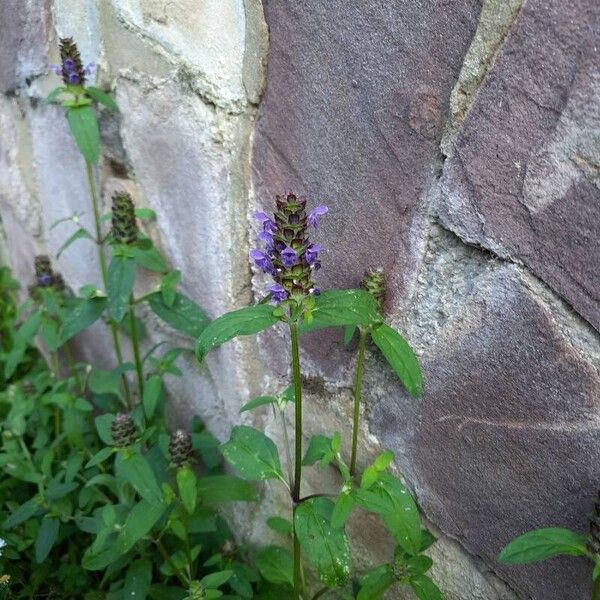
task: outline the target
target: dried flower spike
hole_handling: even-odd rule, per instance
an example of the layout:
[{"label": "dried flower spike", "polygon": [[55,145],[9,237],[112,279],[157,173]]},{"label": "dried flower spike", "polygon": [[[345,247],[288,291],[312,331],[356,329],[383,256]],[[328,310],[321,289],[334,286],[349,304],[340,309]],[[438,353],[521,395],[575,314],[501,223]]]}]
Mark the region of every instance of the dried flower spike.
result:
[{"label": "dried flower spike", "polygon": [[60,50],[61,62],[60,73],[66,85],[78,85],[83,86],[85,83],[86,75],[89,71],[89,67],[84,69],[78,49],[72,38],[61,38],[60,43]]},{"label": "dried flower spike", "polygon": [[381,310],[385,297],[385,276],[382,268],[375,269],[370,269],[366,271],[362,282],[361,287],[371,294],[376,300],[379,310]]},{"label": "dried flower spike", "polygon": [[138,228],[135,213],[135,206],[130,195],[124,192],[118,192],[113,195],[112,200],[112,232],[113,238],[116,242],[124,244],[132,244],[138,239]]},{"label": "dried flower spike", "polygon": [[34,264],[36,280],[36,285],[39,287],[49,287],[53,285],[54,281],[54,276],[51,265],[51,261],[47,255],[39,255],[34,258]]},{"label": "dried flower spike", "polygon": [[250,257],[261,270],[271,274],[275,282],[270,288],[271,295],[274,302],[278,303],[290,298],[301,298],[311,294],[318,295],[319,291],[312,282],[312,271],[320,268],[319,254],[324,250],[320,244],[312,243],[309,238],[309,226],[318,227],[320,217],[328,212],[327,206],[318,206],[306,214],[306,198],[299,198],[291,192],[276,197],[276,211],[272,220],[265,212],[259,212],[255,215],[261,226],[259,237],[265,244],[265,250],[253,249],[250,253]]},{"label": "dried flower spike", "polygon": [[588,550],[594,555],[600,557],[600,491],[595,503],[594,508],[590,521],[590,530],[587,543]]},{"label": "dried flower spike", "polygon": [[171,461],[176,467],[182,467],[190,461],[193,453],[192,440],[190,434],[182,430],[178,430],[172,434],[169,445],[169,453]]},{"label": "dried flower spike", "polygon": [[118,413],[111,426],[111,432],[115,446],[120,447],[126,447],[133,444],[137,435],[137,430],[134,422],[131,416],[127,413]]}]

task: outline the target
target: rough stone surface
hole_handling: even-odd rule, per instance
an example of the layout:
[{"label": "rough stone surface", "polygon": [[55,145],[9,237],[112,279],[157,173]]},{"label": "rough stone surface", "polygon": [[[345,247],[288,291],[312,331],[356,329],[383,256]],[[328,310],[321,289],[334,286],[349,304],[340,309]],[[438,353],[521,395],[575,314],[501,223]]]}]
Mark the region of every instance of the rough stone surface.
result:
[{"label": "rough stone surface", "polygon": [[446,533],[457,539],[469,552],[484,559],[516,592],[518,597],[557,600],[584,598],[589,591],[589,570],[587,562],[559,559],[528,568],[502,568],[494,561],[504,545],[513,537],[534,527],[555,525],[585,531],[599,476],[600,440],[600,420],[598,416],[600,374],[558,330],[551,312],[533,293],[516,267],[504,267],[475,279],[473,290],[456,316],[442,328],[436,342],[423,359],[426,390],[421,402],[386,397],[375,407],[371,430],[388,446],[397,451],[427,515]]},{"label": "rough stone surface", "polygon": [[0,5],[0,92],[5,93],[15,91],[19,86],[24,85],[27,79],[43,73],[47,67],[46,62],[48,35],[50,0],[3,0]]},{"label": "rough stone surface", "polygon": [[483,246],[526,265],[567,300],[596,328],[600,327],[599,278],[597,266],[600,260],[599,232],[600,200],[599,176],[600,96],[600,6],[595,0],[579,0],[572,2],[532,0],[526,3],[488,73],[466,117],[444,171],[443,190],[439,210],[443,223],[466,240]]},{"label": "rough stone surface", "polygon": [[391,3],[384,0],[374,0],[366,4],[337,0],[325,2],[313,0],[299,4],[266,0],[266,18],[270,29],[269,78],[257,125],[253,157],[257,203],[269,208],[275,194],[290,187],[316,201],[328,203],[331,212],[322,226],[327,245],[322,282],[329,286],[357,286],[366,267],[381,266],[389,271],[395,300],[406,295],[414,275],[427,211],[426,193],[431,182],[450,94],[474,32],[480,7],[478,0],[460,0],[456,2],[403,1]]}]

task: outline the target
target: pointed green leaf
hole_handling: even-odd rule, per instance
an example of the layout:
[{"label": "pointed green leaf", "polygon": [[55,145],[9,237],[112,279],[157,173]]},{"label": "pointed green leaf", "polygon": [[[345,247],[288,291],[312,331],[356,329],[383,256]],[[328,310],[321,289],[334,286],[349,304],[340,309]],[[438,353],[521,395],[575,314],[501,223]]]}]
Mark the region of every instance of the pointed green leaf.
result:
[{"label": "pointed green leaf", "polygon": [[296,532],[304,553],[307,558],[317,570],[322,581],[330,587],[345,585],[350,577],[351,567],[350,549],[344,530],[340,528],[335,528],[330,524],[334,506],[333,502],[323,497],[316,497],[305,501],[298,505],[294,514]]},{"label": "pointed green leaf", "polygon": [[99,103],[102,104],[110,110],[117,111],[118,107],[114,99],[109,95],[105,92],[98,88],[91,86],[85,88],[87,94],[93,99]]},{"label": "pointed green leaf", "polygon": [[196,353],[199,361],[202,362],[206,354],[214,348],[238,336],[250,335],[258,333],[276,324],[279,320],[273,313],[275,307],[265,304],[251,306],[225,314],[210,323],[198,338],[196,348]]},{"label": "pointed green leaf", "polygon": [[100,156],[100,138],[97,119],[94,109],[90,105],[84,106],[72,107],[67,110],[67,117],[71,131],[74,137],[78,147],[84,158],[89,163],[97,163]]},{"label": "pointed green leaf", "polygon": [[149,303],[154,313],[160,318],[176,330],[192,337],[197,337],[202,334],[209,322],[208,317],[200,307],[190,299],[182,294],[176,292],[174,300],[170,307],[165,304],[161,293],[159,292],[149,297]]},{"label": "pointed green leaf", "polygon": [[147,460],[137,449],[125,452],[120,452],[117,457],[115,468],[118,477],[124,478],[139,494],[144,499],[150,502],[162,503],[162,493],[159,487],[152,469]]},{"label": "pointed green leaf", "polygon": [[45,104],[50,104],[54,102],[58,97],[61,94],[66,91],[67,88],[64,86],[59,86],[53,90],[49,94],[44,101]]},{"label": "pointed green leaf", "polygon": [[8,518],[4,521],[3,526],[4,529],[10,529],[31,518],[39,510],[40,506],[37,497],[34,497],[23,504],[10,514]]},{"label": "pointed green leaf", "polygon": [[222,446],[222,452],[227,461],[238,470],[244,479],[253,480],[284,479],[276,446],[265,434],[251,427],[245,426],[238,426],[233,428],[230,440]]},{"label": "pointed green leaf", "polygon": [[86,469],[97,465],[103,462],[112,455],[113,451],[114,451],[112,447],[104,447],[95,454],[88,462],[85,466]]},{"label": "pointed green leaf", "polygon": [[128,514],[125,522],[116,543],[118,551],[122,554],[127,552],[142,538],[148,533],[163,515],[168,507],[167,505],[159,501],[153,501],[142,499],[139,503],[135,505]]},{"label": "pointed green leaf", "polygon": [[71,245],[76,241],[80,239],[93,239],[92,237],[86,229],[81,228],[77,230],[61,245],[56,254],[57,260],[63,252]]},{"label": "pointed green leaf", "polygon": [[311,318],[301,325],[300,329],[303,333],[327,327],[368,326],[380,322],[381,318],[378,313],[376,303],[372,295],[363,290],[348,289],[350,290],[329,290],[324,292],[319,296],[315,297],[314,307],[310,314]]},{"label": "pointed green leaf", "polygon": [[273,530],[281,534],[287,535],[291,535],[293,532],[293,528],[292,523],[288,520],[281,517],[269,517],[266,522],[268,526]]},{"label": "pointed green leaf", "polygon": [[152,419],[156,410],[158,403],[163,391],[163,385],[161,376],[157,374],[153,374],[146,382],[144,386],[143,399],[143,405],[145,414],[148,419]]},{"label": "pointed green leaf", "polygon": [[270,546],[259,552],[256,558],[256,565],[261,574],[267,581],[277,584],[288,584],[293,585],[293,559],[289,551],[284,548],[277,546]]},{"label": "pointed green leaf", "polygon": [[310,466],[319,461],[326,459],[325,463],[329,463],[334,457],[332,450],[332,439],[323,435],[318,434],[311,437],[308,448],[302,462],[303,466]]},{"label": "pointed green leaf", "polygon": [[81,331],[92,325],[95,321],[99,319],[107,304],[107,299],[103,297],[95,297],[87,299],[81,298],[75,300],[72,306],[64,311],[62,317],[62,324],[59,335],[59,346],[63,345],[74,336]]},{"label": "pointed green leaf", "polygon": [[129,600],[145,600],[149,592],[152,580],[152,563],[147,559],[144,558],[134,561],[128,569],[123,588],[122,598]]},{"label": "pointed green leaf", "polygon": [[44,517],[41,521],[35,543],[35,552],[36,562],[39,564],[45,560],[55,543],[58,536],[60,525],[60,520],[55,517]]},{"label": "pointed green leaf", "polygon": [[526,533],[512,540],[502,551],[498,558],[499,562],[506,564],[527,564],[536,562],[560,555],[581,556],[586,555],[586,537],[568,529],[562,528],[540,528]]},{"label": "pointed green leaf", "polygon": [[376,567],[367,572],[360,580],[360,590],[357,596],[357,600],[381,600],[385,592],[394,584],[396,580],[394,576],[390,565],[387,564]]},{"label": "pointed green leaf", "polygon": [[366,510],[380,515],[386,527],[400,546],[409,554],[413,555],[418,554],[422,540],[420,516],[415,502],[407,489],[398,479],[387,473],[382,473],[377,481],[368,489],[361,488],[354,491],[354,498],[359,505]]},{"label": "pointed green leaf", "polygon": [[373,329],[371,333],[372,338],[405,387],[413,397],[419,397],[422,392],[422,375],[419,363],[413,351],[409,345],[399,333],[392,328],[385,324],[381,324]]},{"label": "pointed green leaf", "polygon": [[164,273],[169,269],[164,259],[156,247],[151,242],[149,239],[143,239],[130,247],[131,254],[138,265],[150,271],[158,273]]},{"label": "pointed green leaf", "polygon": [[277,402],[276,398],[272,396],[262,396],[254,399],[243,405],[240,409],[240,413],[257,408],[264,405],[273,404]]},{"label": "pointed green leaf", "polygon": [[197,479],[195,474],[188,465],[177,470],[176,479],[181,500],[186,510],[189,514],[193,514],[195,510],[197,498]]},{"label": "pointed green leaf", "polygon": [[200,584],[205,588],[209,589],[213,588],[217,588],[226,583],[230,579],[233,574],[233,570],[225,570],[206,575],[200,580]]},{"label": "pointed green leaf", "polygon": [[426,575],[420,575],[410,579],[410,585],[419,600],[444,600],[444,596],[435,583]]},{"label": "pointed green leaf", "polygon": [[239,478],[228,475],[216,475],[199,478],[197,486],[199,498],[203,504],[210,505],[216,505],[225,503],[242,501],[247,502],[254,502],[258,500],[257,492],[254,486],[247,481]]},{"label": "pointed green leaf", "polygon": [[133,258],[120,255],[114,255],[108,269],[107,290],[109,311],[112,317],[116,322],[120,322],[128,311],[130,300],[134,285],[136,272],[136,264]]},{"label": "pointed green leaf", "polygon": [[341,493],[336,502],[331,521],[334,528],[340,528],[344,526],[351,513],[355,503],[352,494],[348,493]]}]

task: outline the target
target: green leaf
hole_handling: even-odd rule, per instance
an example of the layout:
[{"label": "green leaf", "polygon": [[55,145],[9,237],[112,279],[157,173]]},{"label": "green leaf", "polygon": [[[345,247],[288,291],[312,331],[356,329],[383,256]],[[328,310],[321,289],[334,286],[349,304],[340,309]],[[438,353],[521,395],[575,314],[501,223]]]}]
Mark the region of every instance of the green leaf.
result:
[{"label": "green leaf", "polygon": [[64,86],[60,86],[56,88],[51,92],[49,94],[44,101],[45,104],[50,104],[54,102],[58,97],[61,94],[67,90],[68,89]]},{"label": "green leaf", "polygon": [[261,406],[269,404],[273,404],[277,402],[276,398],[272,396],[260,396],[250,401],[242,406],[239,412],[241,413],[247,411],[257,408]]},{"label": "green leaf", "polygon": [[196,348],[196,355],[201,363],[206,354],[214,348],[238,336],[256,334],[276,324],[279,320],[273,313],[275,307],[265,304],[258,304],[225,314],[210,323],[198,338]]},{"label": "green leaf", "polygon": [[188,465],[177,470],[176,479],[181,500],[186,510],[189,514],[193,514],[195,510],[197,498],[197,479],[195,474]]},{"label": "green leaf", "polygon": [[288,583],[293,586],[293,559],[291,554],[284,548],[277,546],[269,546],[257,554],[256,559],[256,565],[261,574],[267,581],[277,584],[283,584]]},{"label": "green leaf", "polygon": [[117,111],[118,107],[115,101],[112,97],[102,90],[93,86],[89,86],[85,88],[86,94],[99,103],[102,104],[110,110]]},{"label": "green leaf", "polygon": [[40,506],[37,497],[34,497],[23,504],[10,514],[8,518],[4,521],[3,526],[6,529],[10,529],[31,518],[39,510]]},{"label": "green leaf", "polygon": [[372,338],[407,390],[414,397],[419,397],[422,392],[422,375],[419,363],[413,351],[407,342],[397,331],[385,324],[381,324],[373,329],[371,333]]},{"label": "green leaf", "polygon": [[248,482],[233,476],[227,475],[216,475],[203,477],[199,479],[197,484],[198,494],[203,504],[210,505],[241,501],[248,502],[254,502],[258,500],[257,492],[254,486]]},{"label": "green leaf", "polygon": [[260,431],[248,426],[238,426],[233,428],[230,440],[221,447],[222,452],[227,461],[238,470],[244,479],[253,480],[260,480],[277,479],[285,481],[281,468],[280,461],[277,449],[273,441]]},{"label": "green leaf", "polygon": [[59,326],[56,320],[50,317],[46,316],[42,321],[40,328],[40,332],[41,336],[49,350],[54,353],[58,348],[58,330]]},{"label": "green leaf", "polygon": [[162,379],[160,375],[154,373],[146,382],[144,386],[143,399],[143,407],[147,418],[152,419],[156,410],[157,405],[162,393],[163,389]]},{"label": "green leaf", "polygon": [[42,563],[47,557],[55,543],[58,536],[60,525],[60,520],[55,517],[49,517],[47,516],[42,519],[37,535],[35,543],[35,557],[38,564]]},{"label": "green leaf", "polygon": [[134,286],[136,271],[136,264],[133,258],[120,255],[114,255],[111,261],[108,270],[107,288],[109,312],[115,321],[119,322],[123,319],[129,308],[130,299]]},{"label": "green leaf", "polygon": [[229,580],[233,574],[233,570],[225,570],[206,575],[200,580],[200,584],[205,588],[211,589],[212,588],[218,588]]},{"label": "green leaf", "polygon": [[45,496],[47,500],[57,500],[66,496],[75,490],[79,487],[79,483],[75,482],[65,483],[61,483],[55,480],[48,487],[45,492]]},{"label": "green leaf", "polygon": [[97,163],[100,156],[100,138],[97,119],[94,109],[90,105],[84,106],[72,107],[67,110],[67,117],[71,131],[74,137],[78,147],[84,158],[89,163]]},{"label": "green leaf", "polygon": [[433,581],[427,575],[420,575],[410,579],[410,585],[419,600],[444,600],[444,597],[442,593]]},{"label": "green leaf", "polygon": [[92,237],[86,229],[81,228],[77,230],[61,245],[56,254],[57,260],[63,252],[71,245],[76,241],[80,239],[93,239]]},{"label": "green leaf", "polygon": [[332,439],[322,435],[315,435],[310,438],[309,446],[302,462],[303,466],[310,466],[319,461],[322,461],[321,466],[326,466],[334,457],[332,450]]},{"label": "green leaf", "polygon": [[349,493],[341,493],[336,501],[331,520],[332,526],[335,528],[340,528],[344,526],[351,513],[355,503],[353,496]]},{"label": "green leaf", "polygon": [[372,295],[365,291],[351,289],[349,290],[329,290],[324,292],[319,296],[315,297],[314,307],[310,313],[311,317],[299,328],[303,333],[329,327],[364,326],[372,325],[382,320],[378,313],[376,303]]},{"label": "green leaf", "polygon": [[192,337],[198,337],[205,329],[209,323],[209,319],[202,309],[189,298],[179,293],[176,293],[172,306],[165,305],[161,292],[158,292],[149,297],[149,303],[154,313],[160,318],[176,330]]},{"label": "green leaf", "polygon": [[390,474],[382,473],[376,483],[368,489],[356,489],[354,495],[356,502],[366,510],[380,515],[386,527],[400,546],[409,554],[414,555],[419,552],[422,539],[420,518],[417,506],[406,487],[397,479]]},{"label": "green leaf", "polygon": [[132,363],[125,363],[110,371],[105,371],[100,369],[94,368],[89,376],[88,385],[92,392],[99,395],[110,394],[120,397],[120,389],[122,378],[122,374],[135,368]]},{"label": "green leaf", "polygon": [[345,347],[349,346],[354,336],[354,333],[357,327],[353,325],[349,325],[344,327],[344,337],[343,342]]},{"label": "green leaf", "polygon": [[499,562],[506,564],[527,564],[536,562],[560,555],[581,556],[586,555],[586,537],[568,529],[562,528],[543,528],[528,532],[514,539],[503,549],[498,558]]},{"label": "green leaf", "polygon": [[287,535],[291,535],[293,532],[293,528],[292,523],[288,520],[284,518],[280,517],[269,517],[266,522],[268,527],[277,532],[281,534]]},{"label": "green leaf", "polygon": [[152,563],[147,559],[142,558],[133,562],[127,571],[122,593],[122,598],[125,599],[145,600],[149,592],[152,580]]},{"label": "green leaf", "polygon": [[95,297],[87,299],[76,299],[72,307],[64,312],[62,318],[62,324],[59,336],[59,346],[63,345],[74,336],[81,331],[92,325],[95,321],[99,319],[107,304],[107,299],[103,297]]},{"label": "green leaf", "polygon": [[[164,273],[169,269],[164,259],[156,247],[152,244],[150,240],[142,240],[142,242],[138,242],[130,247],[129,249],[133,258],[139,266],[150,271],[160,273]],[[150,245],[142,243],[144,242],[150,242]]]},{"label": "green leaf", "polygon": [[357,600],[381,600],[385,592],[394,584],[396,580],[394,576],[390,565],[387,564],[376,567],[368,571],[360,580],[360,590],[357,596]]},{"label": "green leaf", "polygon": [[32,340],[37,333],[42,323],[42,312],[37,310],[32,312],[22,325],[20,326],[15,335],[15,343],[25,345],[32,341]]},{"label": "green leaf", "polygon": [[145,457],[137,450],[131,450],[126,452],[120,452],[117,456],[115,468],[118,476],[123,478],[130,483],[142,498],[150,502],[162,503],[162,493],[157,482],[153,471]]},{"label": "green leaf", "polygon": [[111,431],[112,422],[114,421],[115,415],[108,413],[101,415],[97,416],[94,420],[98,434],[101,440],[107,445],[112,446],[114,442]]},{"label": "green leaf", "polygon": [[97,465],[103,462],[112,455],[113,451],[113,447],[104,447],[95,454],[88,462],[85,466],[86,469]]},{"label": "green leaf", "polygon": [[160,290],[164,304],[169,307],[172,307],[176,297],[176,287],[181,281],[181,272],[177,270],[167,273],[162,279],[160,285]]},{"label": "green leaf", "polygon": [[394,459],[394,453],[388,450],[378,456],[372,464],[364,470],[361,479],[361,488],[367,489],[372,486],[379,477],[381,473],[385,471]]},{"label": "green leaf", "polygon": [[125,522],[116,543],[119,553],[123,554],[127,552],[142,538],[148,533],[163,515],[168,507],[167,505],[159,501],[150,501],[143,498],[139,503],[135,505],[128,514]]},{"label": "green leaf", "polygon": [[135,209],[135,214],[137,218],[151,220],[156,220],[157,216],[155,210],[148,208],[141,207]]},{"label": "green leaf", "polygon": [[306,556],[317,570],[322,581],[330,587],[345,585],[350,577],[351,567],[350,549],[344,530],[331,526],[331,518],[334,507],[334,503],[323,497],[315,497],[303,502],[296,508],[294,517],[296,533]]}]

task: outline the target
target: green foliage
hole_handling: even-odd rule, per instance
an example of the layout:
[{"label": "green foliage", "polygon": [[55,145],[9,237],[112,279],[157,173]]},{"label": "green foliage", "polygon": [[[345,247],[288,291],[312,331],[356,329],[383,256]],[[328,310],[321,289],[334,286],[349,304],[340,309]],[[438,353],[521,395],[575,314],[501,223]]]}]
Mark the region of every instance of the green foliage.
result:
[{"label": "green foliage", "polygon": [[196,352],[198,360],[202,362],[206,354],[211,350],[238,336],[250,335],[258,333],[276,324],[279,320],[273,307],[267,304],[259,304],[225,314],[210,323],[197,339]]},{"label": "green foliage", "polygon": [[100,155],[100,137],[97,118],[94,109],[89,105],[82,105],[78,106],[73,106],[67,109],[67,117],[71,132],[84,159],[89,163],[95,164],[99,161]]},{"label": "green foliage", "polygon": [[308,559],[316,568],[322,581],[328,586],[343,586],[349,580],[351,569],[350,547],[344,529],[332,527],[331,521],[334,505],[331,500],[321,497],[315,497],[303,502],[296,508],[294,518],[296,535]]},{"label": "green foliage", "polygon": [[383,323],[373,328],[371,335],[373,340],[380,350],[406,388],[413,397],[419,397],[422,392],[422,375],[418,361],[414,353],[408,344],[400,334],[388,325]]},{"label": "green foliage", "polygon": [[587,555],[586,546],[586,537],[568,529],[560,528],[543,528],[528,532],[514,539],[504,548],[499,557],[499,561],[506,564],[527,564],[537,562],[560,555],[583,556]]}]

